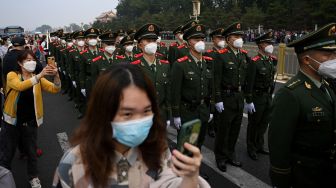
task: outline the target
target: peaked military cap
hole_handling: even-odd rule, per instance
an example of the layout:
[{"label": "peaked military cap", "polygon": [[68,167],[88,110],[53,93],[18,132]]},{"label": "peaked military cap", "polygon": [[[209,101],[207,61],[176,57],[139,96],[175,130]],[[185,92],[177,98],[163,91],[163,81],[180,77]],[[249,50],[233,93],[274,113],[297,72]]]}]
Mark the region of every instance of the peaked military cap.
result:
[{"label": "peaked military cap", "polygon": [[73,38],[75,39],[84,38],[84,31],[76,31],[75,33],[74,31]]},{"label": "peaked military cap", "polygon": [[198,24],[196,24],[185,31],[183,37],[184,40],[187,40],[191,38],[205,38],[206,29],[204,25]]},{"label": "peaked military cap", "polygon": [[243,33],[241,26],[241,23],[237,22],[234,23],[230,25],[226,28],[224,30],[222,34],[222,35],[226,37],[226,36],[233,35],[233,34],[236,35],[244,35],[244,31]]},{"label": "peaked military cap", "polygon": [[188,29],[196,25],[197,23],[198,25],[198,21],[194,20],[190,21],[189,22],[182,26],[181,30],[183,33]]},{"label": "peaked military cap", "polygon": [[98,29],[94,28],[90,28],[84,32],[84,36],[87,37],[91,37],[89,36],[96,37],[100,35],[98,34],[100,34]]},{"label": "peaked military cap", "polygon": [[51,34],[50,32],[50,37],[54,37],[57,36],[57,32],[52,32]]},{"label": "peaked military cap", "polygon": [[123,46],[129,44],[133,44],[134,42],[134,33],[129,35],[128,35],[123,38],[120,42],[121,45]]},{"label": "peaked military cap", "polygon": [[120,30],[116,30],[118,31],[116,32],[118,36],[124,36],[125,35],[125,31],[122,29],[118,29]]},{"label": "peaked military cap", "polygon": [[63,29],[61,29],[57,31],[57,36],[60,38],[63,34]]},{"label": "peaked military cap", "polygon": [[136,33],[137,30],[135,29],[131,29],[127,31],[127,35],[130,35]]},{"label": "peaked military cap", "polygon": [[292,42],[287,45],[289,47],[293,47],[295,48],[295,52],[299,54],[305,51],[313,49],[324,50],[336,50],[336,23],[330,23],[317,30],[298,39]]},{"label": "peaked military cap", "polygon": [[183,33],[181,29],[182,29],[183,25],[181,25],[177,27],[173,32],[174,36],[175,35],[178,33]]},{"label": "peaked military cap", "polygon": [[255,39],[255,42],[258,44],[263,42],[270,43],[274,43],[273,38],[274,40],[274,36],[272,31],[270,31],[266,33],[259,36]]},{"label": "peaked military cap", "polygon": [[72,41],[72,33],[65,33],[65,40],[69,42]]},{"label": "peaked military cap", "polygon": [[134,39],[138,41],[145,38],[146,39],[157,39],[160,31],[160,29],[158,25],[151,23],[150,23],[143,25],[134,35]]},{"label": "peaked military cap", "polygon": [[64,39],[65,40],[67,36],[67,33],[62,33],[59,37],[60,39]]},{"label": "peaked military cap", "polygon": [[223,28],[219,28],[215,30],[210,33],[210,37],[216,36],[219,37],[223,37],[222,34],[224,30]]},{"label": "peaked military cap", "polygon": [[116,38],[117,38],[117,34],[115,33],[109,32],[107,32],[103,34],[98,37],[103,41],[101,42],[115,42]]},{"label": "peaked military cap", "polygon": [[24,46],[26,43],[24,38],[22,37],[16,37],[12,39],[11,42],[13,46]]}]

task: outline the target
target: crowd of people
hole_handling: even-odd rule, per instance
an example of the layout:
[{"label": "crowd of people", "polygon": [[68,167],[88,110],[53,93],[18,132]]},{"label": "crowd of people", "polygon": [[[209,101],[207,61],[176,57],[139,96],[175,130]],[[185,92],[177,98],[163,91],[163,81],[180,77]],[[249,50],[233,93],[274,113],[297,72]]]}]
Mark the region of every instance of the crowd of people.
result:
[{"label": "crowd of people", "polygon": [[[247,141],[246,145],[248,156],[254,161],[258,160],[260,155],[270,155],[270,176],[274,187],[335,187],[335,155],[336,145],[335,108],[336,90],[333,84],[336,77],[336,23],[329,24],[296,40],[288,39],[288,46],[293,47],[298,56],[300,71],[277,92],[273,101],[277,60],[273,54],[275,39],[281,34],[271,31],[252,38],[260,51],[252,58],[243,47],[246,34],[238,21],[226,27],[215,29],[209,34],[214,46],[210,49],[205,48],[206,27],[197,21],[192,20],[173,31],[176,41],[167,46],[161,39],[161,27],[150,22],[135,30],[102,31],[96,28],[68,33],[59,30],[42,37],[38,40],[20,37],[3,40],[10,49],[4,57],[2,65],[2,86],[4,93],[3,121],[0,136],[0,166],[11,171],[11,163],[17,146],[27,158],[27,171],[31,188],[41,188],[41,183],[38,177],[37,160],[37,128],[43,124],[43,113],[42,90],[54,93],[62,91],[62,95],[68,95],[68,100],[73,101],[78,113],[78,119],[82,119],[71,140],[71,148],[64,154],[56,170],[53,187],[109,187],[118,186],[141,187],[210,187],[207,181],[209,177],[200,168],[202,157],[201,150],[207,134],[215,138],[214,151],[217,166],[220,171],[226,172],[228,165],[240,168],[243,164],[238,160],[235,149],[241,126],[244,111],[248,112]],[[184,147],[192,154],[188,156],[173,148],[169,148],[167,142],[167,127],[173,126],[179,134],[185,123],[199,118],[201,125],[196,145],[185,143]],[[269,127],[269,152],[265,145],[264,136]],[[46,61],[46,67],[42,66],[39,60]]]}]

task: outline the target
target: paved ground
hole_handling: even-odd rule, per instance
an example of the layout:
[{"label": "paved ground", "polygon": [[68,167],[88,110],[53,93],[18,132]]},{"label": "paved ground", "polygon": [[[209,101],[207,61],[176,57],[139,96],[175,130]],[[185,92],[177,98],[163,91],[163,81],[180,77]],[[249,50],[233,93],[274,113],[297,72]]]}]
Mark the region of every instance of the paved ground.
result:
[{"label": "paved ground", "polygon": [[[42,157],[38,160],[40,175],[43,187],[51,187],[53,175],[56,167],[63,153],[62,147],[66,147],[67,142],[66,136],[71,136],[71,134],[80,122],[76,118],[77,115],[73,103],[67,101],[67,96],[62,96],[61,94],[53,95],[44,93],[44,108],[45,112],[44,123],[39,130],[38,141],[38,145],[44,152]],[[236,149],[239,160],[243,162],[243,168],[239,168],[229,167],[227,173],[222,173],[215,167],[213,152],[212,153],[214,139],[207,137],[206,140],[205,147],[203,147],[202,151],[204,158],[201,171],[207,174],[210,178],[209,183],[215,188],[219,188],[224,187],[229,188],[244,187],[249,188],[270,187],[270,182],[268,174],[269,161],[267,156],[260,156],[260,160],[256,162],[249,159],[247,155],[245,142],[247,119],[244,117],[240,134]],[[24,188],[29,187],[26,174],[26,162],[18,159],[17,155],[13,161],[13,173],[18,188]],[[176,131],[172,129],[169,129],[169,135],[170,143],[173,144],[176,142]],[[59,142],[59,138],[63,138],[63,141]]]}]

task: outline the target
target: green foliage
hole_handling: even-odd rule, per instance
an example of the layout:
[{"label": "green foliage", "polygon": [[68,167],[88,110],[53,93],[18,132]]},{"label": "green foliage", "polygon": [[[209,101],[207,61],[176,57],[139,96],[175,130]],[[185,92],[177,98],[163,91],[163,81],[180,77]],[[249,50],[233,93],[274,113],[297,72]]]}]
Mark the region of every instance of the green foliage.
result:
[{"label": "green foliage", "polygon": [[[336,20],[336,0],[201,0],[201,15],[200,19],[201,23],[212,29],[220,27],[224,28],[235,21],[241,21],[244,28],[256,29],[261,24],[265,28],[293,30],[309,30],[314,28],[315,24],[319,26]],[[137,28],[146,23],[152,22],[158,24],[166,30],[173,30],[178,26],[185,23],[189,20],[192,13],[192,0],[166,0],[162,1],[154,0],[120,0],[117,8],[117,18],[107,23],[94,22],[93,26],[98,28],[115,30],[120,29],[130,29]]]}]

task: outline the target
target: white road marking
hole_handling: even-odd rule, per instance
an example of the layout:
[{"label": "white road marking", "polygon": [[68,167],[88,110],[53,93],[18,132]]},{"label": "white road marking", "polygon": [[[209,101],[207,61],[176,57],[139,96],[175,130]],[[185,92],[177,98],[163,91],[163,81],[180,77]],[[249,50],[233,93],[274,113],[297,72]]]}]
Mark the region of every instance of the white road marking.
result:
[{"label": "white road marking", "polygon": [[[213,151],[204,146],[202,148],[202,153],[203,157],[202,162],[211,168],[216,172],[224,177],[236,185],[242,188],[270,188],[271,186],[265,183],[259,179],[240,168],[230,166],[229,164],[227,167],[227,172],[222,172],[217,168]],[[177,142],[177,137],[176,130],[169,126],[168,131],[168,138],[175,143]]]},{"label": "white road marking", "polygon": [[67,134],[64,132],[60,133],[58,133],[56,134],[58,139],[58,141],[60,145],[63,152],[63,153],[69,149],[70,148],[70,144],[69,143]]}]

